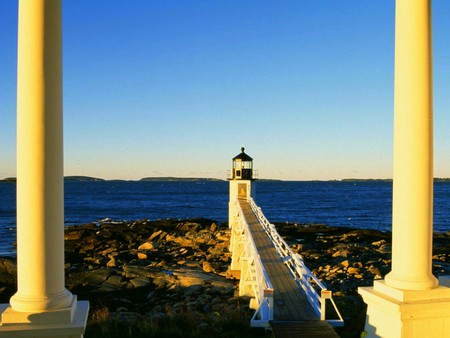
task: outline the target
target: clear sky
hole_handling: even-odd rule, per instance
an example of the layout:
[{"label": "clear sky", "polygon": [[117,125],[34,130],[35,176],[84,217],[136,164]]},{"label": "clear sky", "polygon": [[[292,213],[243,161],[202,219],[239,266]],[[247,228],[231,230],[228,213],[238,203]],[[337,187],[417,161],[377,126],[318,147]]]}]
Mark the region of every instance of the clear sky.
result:
[{"label": "clear sky", "polygon": [[[252,158],[261,178],[295,179],[392,178],[394,35],[395,0],[320,0],[272,1],[258,0],[196,1],[148,0],[118,1],[64,0],[63,5],[64,127],[65,174],[130,179],[152,176],[210,177],[225,178],[233,157],[239,153],[241,145]],[[0,0],[0,178],[15,176],[16,121],[17,0]],[[450,5],[448,0],[433,0],[435,151],[435,176],[450,177]]]}]

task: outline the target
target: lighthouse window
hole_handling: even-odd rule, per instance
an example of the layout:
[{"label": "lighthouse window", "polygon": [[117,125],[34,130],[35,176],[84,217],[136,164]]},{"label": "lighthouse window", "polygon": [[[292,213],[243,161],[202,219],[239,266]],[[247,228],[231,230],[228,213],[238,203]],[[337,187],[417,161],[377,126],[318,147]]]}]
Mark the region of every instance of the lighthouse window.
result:
[{"label": "lighthouse window", "polygon": [[237,170],[236,172],[236,176],[239,177],[241,177],[241,170]]}]

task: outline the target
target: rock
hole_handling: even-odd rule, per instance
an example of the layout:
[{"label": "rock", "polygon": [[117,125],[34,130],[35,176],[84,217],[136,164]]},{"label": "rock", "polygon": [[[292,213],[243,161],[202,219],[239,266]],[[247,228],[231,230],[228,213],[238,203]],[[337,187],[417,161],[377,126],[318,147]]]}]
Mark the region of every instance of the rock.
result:
[{"label": "rock", "polygon": [[147,257],[147,254],[139,252],[137,254],[138,259],[143,260],[147,259],[148,255]]},{"label": "rock", "polygon": [[82,246],[82,248],[80,248],[79,253],[84,253],[84,254],[90,251],[92,251],[95,249],[95,245],[94,242],[89,242],[91,243],[87,243]]},{"label": "rock", "polygon": [[82,238],[85,232],[83,231],[85,230],[73,230],[71,231],[66,231],[64,237],[65,240],[78,240]]},{"label": "rock", "polygon": [[386,241],[384,239],[382,240],[377,241],[371,243],[373,244],[371,245],[379,247],[383,245],[386,245]]},{"label": "rock", "polygon": [[130,280],[131,283],[133,284],[134,288],[147,287],[151,285],[152,283],[150,279],[145,277],[138,277],[140,278],[135,278]]},{"label": "rock", "polygon": [[156,277],[158,278],[154,278],[152,281],[154,285],[156,290],[159,290],[168,288],[168,285],[173,285],[172,283],[168,283],[170,282],[166,279],[162,277]]},{"label": "rock", "polygon": [[98,291],[101,292],[110,292],[118,290],[122,288],[122,277],[117,275],[110,275],[108,279],[104,282],[101,285]]},{"label": "rock", "polygon": [[217,224],[213,222],[211,225],[210,230],[211,232],[215,232],[217,229]]},{"label": "rock", "polygon": [[0,274],[15,275],[17,274],[17,269],[16,265],[14,261],[10,259],[0,257]]},{"label": "rock", "polygon": [[106,258],[102,257],[85,257],[84,260],[86,262],[98,265],[104,265],[109,261]]},{"label": "rock", "polygon": [[230,234],[229,233],[225,234],[220,233],[216,236],[216,240],[219,241],[225,242],[229,242],[230,238]]},{"label": "rock", "polygon": [[164,231],[161,230],[159,230],[155,232],[148,238],[148,240],[146,241],[150,242],[157,237]]},{"label": "rock", "polygon": [[215,239],[214,241],[210,233],[201,233],[194,239],[195,243],[199,244],[203,244],[208,243],[208,245],[215,245],[216,243]]},{"label": "rock", "polygon": [[208,261],[203,261],[203,263],[202,268],[204,272],[209,273],[214,271],[214,270]]},{"label": "rock", "polygon": [[201,285],[195,284],[197,285],[192,285],[187,287],[184,291],[184,294],[187,296],[199,295],[200,293],[204,291],[204,289]]},{"label": "rock", "polygon": [[347,273],[350,274],[357,274],[359,273],[359,269],[358,268],[350,267],[347,269]]},{"label": "rock", "polygon": [[187,260],[189,261],[185,261],[184,265],[187,267],[195,268],[199,268],[200,267],[200,263],[197,261]]},{"label": "rock", "polygon": [[348,257],[349,253],[349,251],[347,250],[340,250],[333,253],[332,257]]},{"label": "rock", "polygon": [[383,253],[383,254],[390,253],[391,251],[391,247],[387,245],[383,245],[379,247],[378,252]]},{"label": "rock", "polygon": [[9,303],[11,297],[17,290],[17,274],[15,261],[11,259],[5,258],[0,258],[0,303]]},{"label": "rock", "polygon": [[101,268],[93,270],[84,271],[68,276],[71,277],[67,280],[69,288],[78,287],[85,285],[94,286],[99,286],[107,280],[111,275],[113,271],[109,268]]},{"label": "rock", "polygon": [[144,243],[138,247],[138,250],[153,250],[158,248],[159,247],[158,243],[152,242],[146,242]]},{"label": "rock", "polygon": [[349,267],[349,263],[350,264],[348,260],[344,260],[346,261],[343,261],[339,264],[342,265],[344,267]]},{"label": "rock", "polygon": [[381,276],[380,269],[376,268],[375,266],[371,265],[367,270],[371,273],[377,276]]},{"label": "rock", "polygon": [[193,240],[184,237],[172,235],[170,235],[170,234],[166,236],[166,241],[169,242],[174,242],[178,244],[179,246],[183,247],[187,247],[198,248],[195,244]]},{"label": "rock", "polygon": [[117,248],[113,247],[111,248],[109,248],[102,251],[99,253],[103,255],[103,256],[107,256],[107,257],[111,256],[111,255],[115,257],[115,256],[120,255],[116,252]]},{"label": "rock", "polygon": [[210,248],[208,250],[209,253],[216,256],[220,256],[223,255],[224,251],[227,250],[225,246],[219,244],[214,246],[213,246]]},{"label": "rock", "polygon": [[206,283],[210,285],[232,290],[234,285],[231,281],[226,279],[225,277],[213,275],[194,269],[189,269],[181,268],[173,271],[173,275],[177,278],[179,286],[185,287],[193,285],[202,285],[206,284]]}]

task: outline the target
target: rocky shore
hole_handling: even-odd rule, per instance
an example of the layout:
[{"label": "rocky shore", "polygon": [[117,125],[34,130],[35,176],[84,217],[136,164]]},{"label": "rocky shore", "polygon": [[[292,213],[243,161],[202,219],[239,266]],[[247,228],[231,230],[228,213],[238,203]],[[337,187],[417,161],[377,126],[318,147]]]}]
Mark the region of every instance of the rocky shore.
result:
[{"label": "rocky shore", "polygon": [[[186,220],[140,220],[131,222],[106,220],[96,223],[68,227],[65,232],[66,286],[82,300],[89,300],[91,304],[90,319],[91,326],[103,320],[128,323],[144,320],[156,321],[181,315],[189,315],[197,333],[206,337],[217,336],[217,331],[231,329],[223,327],[223,323],[248,323],[253,312],[248,306],[250,300],[238,296],[237,281],[226,278],[226,272],[231,261],[229,249],[230,232],[226,224],[218,225],[214,221],[203,219]],[[303,224],[281,223],[276,225],[279,232],[294,251],[301,254],[307,265],[334,293],[334,298],[347,323],[336,331],[343,337],[359,337],[365,321],[365,305],[357,292],[357,287],[372,285],[374,279],[383,278],[390,270],[391,244],[391,234],[378,231],[333,227],[317,224]],[[435,275],[450,275],[450,232],[434,234],[433,271]],[[0,258],[0,303],[7,303],[16,289],[16,268],[14,259]]]}]

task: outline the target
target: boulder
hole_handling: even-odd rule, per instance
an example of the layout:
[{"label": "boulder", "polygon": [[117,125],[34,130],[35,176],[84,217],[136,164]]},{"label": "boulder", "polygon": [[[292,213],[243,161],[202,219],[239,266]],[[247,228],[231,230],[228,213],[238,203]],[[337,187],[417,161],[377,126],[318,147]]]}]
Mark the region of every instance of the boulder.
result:
[{"label": "boulder", "polygon": [[354,275],[359,273],[359,269],[354,267],[350,267],[347,269],[347,273],[351,275],[352,274]]},{"label": "boulder", "polygon": [[153,250],[158,248],[159,247],[158,243],[154,242],[146,242],[144,243],[138,247],[138,250]]},{"label": "boulder", "polygon": [[151,285],[152,283],[152,282],[149,278],[145,277],[139,277],[137,278],[131,279],[130,282],[132,284],[134,288],[147,287]]},{"label": "boulder", "polygon": [[210,274],[204,272],[200,270],[192,269],[180,268],[173,271],[173,274],[176,278],[180,286],[185,287],[193,285],[202,285],[207,284],[227,289],[233,289],[234,285],[232,281],[228,280],[224,277]]},{"label": "boulder", "polygon": [[15,261],[11,260],[13,259],[4,258],[0,257],[0,274],[4,275],[8,275],[15,276],[17,273],[17,269]]},{"label": "boulder", "polygon": [[157,237],[163,232],[162,230],[158,230],[158,231],[153,232],[153,234],[149,237],[147,241],[150,242],[152,241]]},{"label": "boulder", "polygon": [[86,232],[82,229],[78,230],[76,230],[66,231],[64,237],[65,240],[78,240],[82,238],[85,233]]},{"label": "boulder", "polygon": [[147,254],[139,252],[137,254],[138,259],[143,260],[147,259],[148,258]]},{"label": "boulder", "polygon": [[202,267],[203,271],[207,273],[214,272],[214,270],[211,265],[208,261],[203,261]]},{"label": "boulder", "polygon": [[334,252],[332,255],[332,257],[348,257],[350,252],[347,250],[341,250]]}]

